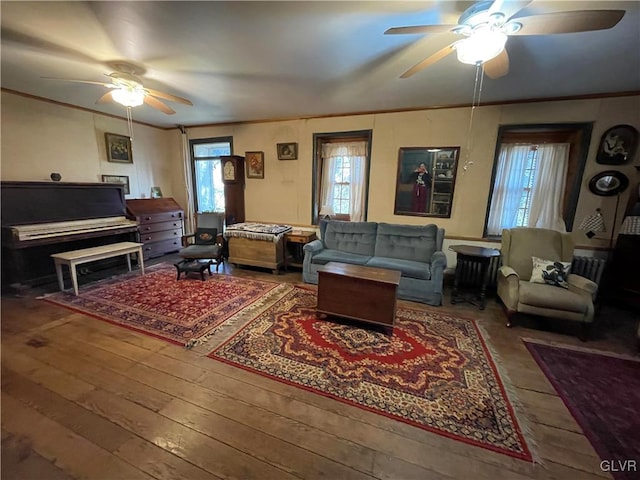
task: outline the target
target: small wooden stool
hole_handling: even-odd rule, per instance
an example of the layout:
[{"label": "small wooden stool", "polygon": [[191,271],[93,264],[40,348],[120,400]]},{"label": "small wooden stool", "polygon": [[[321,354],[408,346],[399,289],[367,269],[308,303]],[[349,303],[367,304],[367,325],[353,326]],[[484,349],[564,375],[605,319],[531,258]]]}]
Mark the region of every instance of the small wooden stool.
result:
[{"label": "small wooden stool", "polygon": [[210,260],[192,260],[186,259],[174,264],[177,270],[177,280],[179,280],[181,273],[185,273],[185,279],[188,273],[193,272],[199,273],[202,281],[205,280],[204,276],[204,272],[206,269],[211,277],[212,273],[210,267],[214,263]]}]

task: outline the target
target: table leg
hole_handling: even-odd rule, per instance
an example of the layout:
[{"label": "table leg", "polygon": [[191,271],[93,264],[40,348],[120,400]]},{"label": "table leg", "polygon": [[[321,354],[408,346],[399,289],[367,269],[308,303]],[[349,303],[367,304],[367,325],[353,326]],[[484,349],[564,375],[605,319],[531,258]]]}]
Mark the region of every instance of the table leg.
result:
[{"label": "table leg", "polygon": [[454,281],[453,290],[451,296],[451,303],[454,304],[456,303],[458,295],[459,279],[459,278],[461,274],[461,260],[459,256],[456,265],[456,271],[454,275]]},{"label": "table leg", "polygon": [[69,265],[74,293],[77,297],[78,295],[78,284],[76,268],[76,264],[70,261]]},{"label": "table leg", "polygon": [[60,291],[64,291],[64,282],[63,278],[62,265],[56,259],[55,263],[56,273],[60,290]]},{"label": "table leg", "polygon": [[130,273],[132,268],[131,265],[131,253],[126,253],[128,254],[125,254],[126,259],[128,268],[128,270]]},{"label": "table leg", "polygon": [[485,300],[487,288],[488,278],[488,274],[489,270],[488,268],[490,259],[483,259],[481,263],[481,275],[482,281],[481,286],[480,301],[479,310],[485,310]]},{"label": "table leg", "polygon": [[142,247],[140,246],[138,249],[138,259],[141,271],[141,275],[144,275],[144,263]]}]

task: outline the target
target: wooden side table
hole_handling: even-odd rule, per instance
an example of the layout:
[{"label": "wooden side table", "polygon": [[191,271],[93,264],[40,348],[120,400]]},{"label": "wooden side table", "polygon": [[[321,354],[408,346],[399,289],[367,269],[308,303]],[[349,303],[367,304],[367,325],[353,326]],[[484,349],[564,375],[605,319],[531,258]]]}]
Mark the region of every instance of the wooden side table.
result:
[{"label": "wooden side table", "polygon": [[304,259],[304,253],[303,249],[304,245],[316,239],[316,233],[312,231],[300,231],[294,230],[285,234],[285,270],[290,266],[300,268],[302,268],[302,264]]},{"label": "wooden side table", "polygon": [[[467,302],[477,306],[480,310],[484,310],[485,306],[485,301],[488,279],[489,266],[492,258],[500,256],[500,251],[496,249],[467,245],[453,245],[448,248],[457,253],[457,262],[454,282],[454,286],[451,298],[451,303],[455,304],[458,302]],[[472,279],[473,286],[481,288],[479,294],[471,294],[464,296],[459,293],[459,289],[464,277],[468,277]]]}]

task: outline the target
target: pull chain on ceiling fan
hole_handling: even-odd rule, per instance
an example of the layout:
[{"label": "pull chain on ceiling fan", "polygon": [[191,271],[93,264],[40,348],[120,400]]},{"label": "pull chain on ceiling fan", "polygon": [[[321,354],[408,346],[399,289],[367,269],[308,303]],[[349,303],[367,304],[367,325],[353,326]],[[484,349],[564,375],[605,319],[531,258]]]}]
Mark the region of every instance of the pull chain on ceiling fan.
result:
[{"label": "pull chain on ceiling fan", "polygon": [[463,12],[457,25],[431,25],[396,27],[388,29],[384,34],[404,34],[453,33],[466,37],[450,44],[423,60],[402,74],[401,78],[409,77],[444,58],[455,50],[459,61],[466,64],[483,65],[485,74],[491,78],[498,78],[507,74],[509,69],[509,58],[505,48],[509,36],[530,36],[582,32],[609,29],[616,25],[625,14],[625,10],[582,10],[517,17],[518,13],[533,0],[519,0],[509,1],[497,0],[479,2]]}]

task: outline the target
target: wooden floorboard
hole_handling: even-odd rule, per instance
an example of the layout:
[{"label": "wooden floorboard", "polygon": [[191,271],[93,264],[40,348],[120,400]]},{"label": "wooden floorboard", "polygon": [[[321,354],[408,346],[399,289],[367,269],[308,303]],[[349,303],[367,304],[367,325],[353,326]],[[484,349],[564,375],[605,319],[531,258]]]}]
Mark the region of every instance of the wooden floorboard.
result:
[{"label": "wooden floorboard", "polygon": [[[468,305],[443,305],[438,311],[478,320],[516,402],[521,420],[535,444],[540,463],[533,464],[460,442],[207,358],[208,346],[190,350],[47,303],[33,295],[17,298],[6,296],[2,298],[2,478],[47,479],[95,478],[186,479],[204,480],[221,479],[409,479],[600,480],[612,477],[601,470],[599,457],[520,339],[528,337],[579,345],[575,337],[525,325],[507,329],[501,307],[491,299],[485,312]],[[634,345],[620,334],[602,335],[587,346],[633,355]],[[294,283],[302,281],[299,271],[276,276],[255,270],[225,268],[227,274]],[[401,306],[428,310],[435,307],[400,301]]]}]

